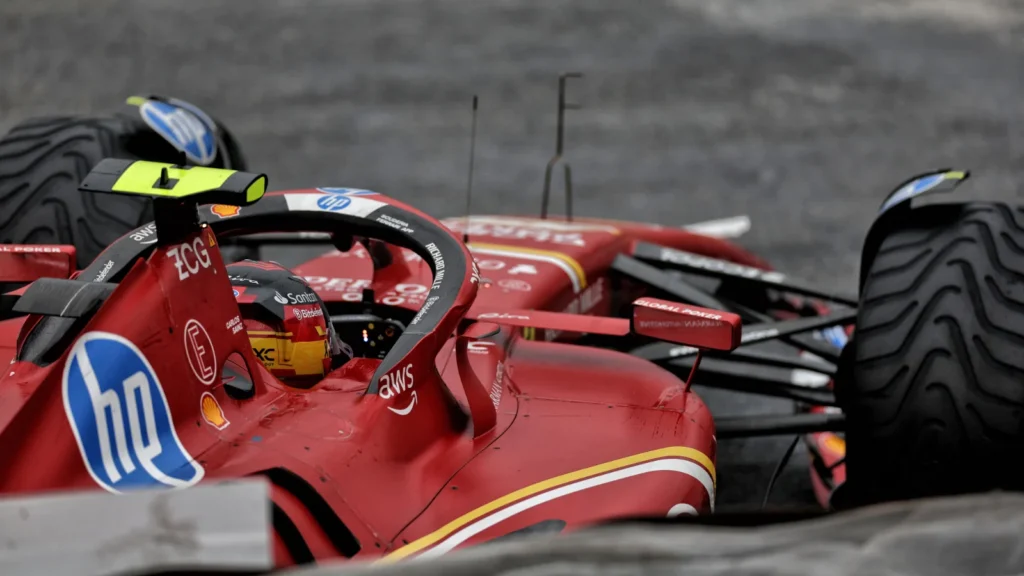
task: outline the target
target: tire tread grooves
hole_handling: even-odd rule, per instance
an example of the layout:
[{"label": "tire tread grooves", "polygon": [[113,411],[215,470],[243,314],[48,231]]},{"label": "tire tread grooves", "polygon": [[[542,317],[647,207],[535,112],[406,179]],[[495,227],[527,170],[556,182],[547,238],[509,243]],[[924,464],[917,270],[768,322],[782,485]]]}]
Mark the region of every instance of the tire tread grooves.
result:
[{"label": "tire tread grooves", "polygon": [[[1024,230],[1008,205],[993,203],[969,203],[950,213],[948,206],[926,206],[915,209],[903,229],[892,230],[884,240],[872,267],[865,276],[857,329],[845,353],[851,360],[847,376],[836,379],[837,397],[847,417],[848,474],[852,503],[944,495],[979,490],[1024,488],[1024,467],[1006,465],[1017,461],[1024,444],[1024,429],[1018,416],[1024,413],[1024,360],[1016,367],[1012,350],[1024,351]],[[907,264],[895,267],[893,255]]]},{"label": "tire tread grooves", "polygon": [[72,244],[77,248],[78,268],[84,268],[110,243],[136,226],[149,203],[149,199],[80,193],[77,188],[80,181],[104,157],[134,159],[140,157],[124,147],[126,136],[140,128],[140,123],[124,118],[49,117],[28,120],[14,127],[0,141],[0,221],[0,241],[11,243],[53,243]]}]

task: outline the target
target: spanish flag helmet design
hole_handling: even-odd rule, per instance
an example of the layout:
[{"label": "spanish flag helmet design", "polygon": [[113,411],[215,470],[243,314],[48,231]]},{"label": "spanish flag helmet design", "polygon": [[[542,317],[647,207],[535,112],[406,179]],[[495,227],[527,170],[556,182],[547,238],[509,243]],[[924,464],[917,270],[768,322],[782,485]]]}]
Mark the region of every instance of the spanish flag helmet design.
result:
[{"label": "spanish flag helmet design", "polygon": [[341,341],[330,322],[326,306],[312,288],[300,277],[275,262],[244,260],[227,266],[228,275],[255,355],[272,374],[288,384],[303,386],[315,384],[327,373],[352,357],[352,349]]}]

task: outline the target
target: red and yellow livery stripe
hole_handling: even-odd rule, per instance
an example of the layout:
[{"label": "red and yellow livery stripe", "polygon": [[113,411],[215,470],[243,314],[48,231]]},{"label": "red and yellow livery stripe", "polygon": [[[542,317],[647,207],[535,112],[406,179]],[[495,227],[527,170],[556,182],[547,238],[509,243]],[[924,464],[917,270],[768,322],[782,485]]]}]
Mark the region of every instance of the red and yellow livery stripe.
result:
[{"label": "red and yellow livery stripe", "polygon": [[383,558],[378,562],[392,562],[418,553],[424,557],[441,555],[482,531],[516,514],[554,499],[592,487],[650,472],[673,471],[689,475],[704,484],[713,507],[717,482],[714,464],[708,456],[693,448],[679,446],[659,449],[618,459],[568,473],[533,484],[496,499],[465,514],[434,531],[402,547]]}]

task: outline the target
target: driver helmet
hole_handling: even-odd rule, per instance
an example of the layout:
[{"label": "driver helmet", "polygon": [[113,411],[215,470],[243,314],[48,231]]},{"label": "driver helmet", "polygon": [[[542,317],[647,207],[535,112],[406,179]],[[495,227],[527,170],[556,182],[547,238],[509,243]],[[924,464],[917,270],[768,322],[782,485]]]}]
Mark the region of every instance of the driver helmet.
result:
[{"label": "driver helmet", "polygon": [[273,375],[288,384],[298,386],[307,386],[317,383],[325,374],[352,358],[352,349],[339,338],[330,321],[326,305],[307,282],[276,262],[244,260],[227,266],[228,275],[254,354]]}]

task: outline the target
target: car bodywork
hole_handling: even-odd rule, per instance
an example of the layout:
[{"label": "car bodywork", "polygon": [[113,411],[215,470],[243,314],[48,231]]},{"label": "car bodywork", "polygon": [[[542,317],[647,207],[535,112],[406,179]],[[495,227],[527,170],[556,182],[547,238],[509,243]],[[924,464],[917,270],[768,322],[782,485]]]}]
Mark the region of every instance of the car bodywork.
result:
[{"label": "car bodywork", "polygon": [[[682,229],[605,220],[478,216],[438,221],[406,204],[368,190],[321,188],[265,194],[266,176],[228,170],[110,159],[100,163],[80,186],[83,193],[143,194],[154,198],[155,221],[124,235],[83,270],[72,272],[73,248],[58,246],[5,246],[0,252],[0,283],[25,283],[0,299],[0,359],[10,363],[0,380],[0,492],[7,494],[102,488],[115,493],[261,476],[271,484],[274,561],[279,567],[333,558],[393,560],[437,556],[456,548],[524,533],[561,532],[621,517],[699,515],[713,512],[716,488],[715,455],[719,438],[779,434],[803,435],[810,451],[816,493],[825,507],[845,478],[841,424],[830,385],[842,343],[856,315],[852,298],[814,289],[770,269],[762,260],[721,238]],[[360,353],[311,389],[291,388],[267,373],[244,331],[236,301],[245,288],[231,286],[221,253],[226,247],[252,252],[269,243],[322,244],[326,253],[295,268],[325,300],[333,325]],[[691,383],[796,400],[795,414],[713,418],[692,387]],[[955,188],[967,173],[941,171],[908,181],[891,195],[868,237],[869,243],[916,195]],[[758,345],[777,341],[800,353],[778,353]],[[305,299],[282,294],[278,302],[286,308]]]},{"label": "car bodywork", "polygon": [[[198,483],[261,475],[273,482],[275,557],[280,566],[329,558],[429,556],[524,530],[562,531],[622,516],[711,513],[715,494],[715,423],[700,398],[670,371],[617,349],[569,343],[579,333],[626,339],[641,335],[636,319],[655,327],[646,331],[686,345],[727,350],[739,344],[739,318],[733,314],[651,299],[613,273],[615,261],[645,239],[759,263],[721,240],[678,230],[610,223],[480,219],[493,229],[466,229],[472,241],[463,244],[453,220],[447,226],[400,202],[368,191],[304,190],[267,195],[258,202],[221,179],[219,191],[191,190],[189,198],[163,197],[162,185],[182,185],[208,169],[165,166],[171,173],[144,173],[135,187],[116,189],[134,166],[152,169],[151,163],[105,161],[81,184],[84,192],[147,193],[157,198],[156,222],[127,234],[71,279],[42,277],[5,297],[7,311],[20,316],[3,322],[4,349],[11,362],[0,383],[0,436],[7,447],[0,458],[3,493],[103,488],[114,493],[150,486],[185,487]],[[331,241],[351,249],[331,252],[298,268],[345,325],[347,305],[400,317],[402,329],[391,342],[374,332],[387,354],[353,359],[309,390],[292,389],[270,376],[249,347],[219,248],[241,233],[296,231],[335,234]],[[216,170],[256,187],[262,176]],[[385,240],[361,246],[341,238],[352,234]],[[600,316],[634,305],[632,320]],[[677,321],[681,312],[700,322],[694,330]],[[200,222],[188,217],[201,199]],[[356,318],[366,336],[374,323]]]},{"label": "car bodywork", "polygon": [[[353,189],[296,190],[264,196],[265,175],[109,159],[96,168],[81,186],[85,193],[145,194],[156,198],[156,220],[120,238],[84,270],[71,273],[75,249],[62,246],[3,246],[0,250],[0,282],[30,283],[3,295],[0,350],[10,367],[0,379],[1,490],[6,494],[101,487],[116,493],[152,486],[189,487],[199,482],[258,476],[272,483],[274,558],[279,566],[332,558],[436,556],[461,546],[524,533],[558,532],[625,516],[700,514],[714,512],[716,438],[770,434],[806,434],[816,494],[825,506],[845,478],[840,414],[834,409],[829,380],[854,314],[851,298],[821,292],[771,270],[758,258],[720,239],[679,229],[603,220],[478,216],[441,222],[381,194]],[[220,252],[225,244],[248,249],[279,241],[333,244],[333,249],[296,269],[327,302],[331,317],[364,352],[309,390],[287,387],[265,371],[242,328],[235,299],[244,288],[231,286]],[[712,417],[690,386],[700,365],[700,384],[797,400],[801,410],[792,416]],[[908,180],[890,195],[870,232],[864,258],[871,260],[874,242],[920,194],[953,190],[968,174],[944,169]],[[749,347],[773,340],[783,341],[805,357],[791,357]],[[286,311],[297,299],[279,294]]]},{"label": "car bodywork", "polygon": [[[131,98],[148,124],[198,167],[106,160],[81,184],[83,193],[140,194],[154,198],[156,221],[129,232],[81,271],[74,271],[75,249],[69,246],[0,246],[0,363],[10,366],[0,376],[0,493],[102,488],[114,493],[258,477],[270,482],[273,560],[279,567],[337,557],[394,559],[438,556],[457,547],[536,532],[560,532],[621,517],[699,515],[713,512],[717,482],[714,463],[718,438],[775,434],[802,435],[811,455],[813,490],[826,508],[845,480],[842,422],[830,384],[854,318],[854,299],[797,283],[717,233],[750,225],[744,218],[684,228],[571,216],[571,173],[561,154],[566,74],[560,80],[557,152],[547,167],[541,217],[474,215],[440,221],[374,191],[344,188],[319,188],[266,194],[266,176],[208,168],[220,129],[196,107],[171,99]],[[295,268],[327,304],[332,323],[361,353],[310,390],[288,387],[265,371],[243,330],[236,300],[246,289],[229,284],[222,248],[258,257],[261,246],[275,243],[324,245],[326,253]],[[689,384],[795,399],[796,414],[712,418]],[[864,246],[865,264],[912,197],[957,186],[968,174],[944,169],[908,180],[887,198]],[[566,217],[547,217],[547,206],[553,169],[564,163]],[[184,109],[207,127],[189,140],[156,120]],[[302,314],[290,293],[279,304]],[[786,352],[760,345],[779,342]]]}]

